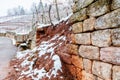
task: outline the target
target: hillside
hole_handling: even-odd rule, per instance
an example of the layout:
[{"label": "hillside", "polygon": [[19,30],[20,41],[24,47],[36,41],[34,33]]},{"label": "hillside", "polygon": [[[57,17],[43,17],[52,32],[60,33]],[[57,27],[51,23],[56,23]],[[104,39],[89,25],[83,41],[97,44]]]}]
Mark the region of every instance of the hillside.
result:
[{"label": "hillside", "polygon": [[[44,80],[74,80],[75,76],[75,75],[71,74],[75,71],[69,71],[68,67],[72,67],[77,70],[76,71],[81,69],[81,67],[79,67],[75,66],[79,64],[79,61],[75,63],[74,62],[73,63],[74,59],[78,59],[76,53],[75,49],[73,48],[77,46],[71,45],[70,46],[71,41],[70,36],[71,32],[71,28],[67,21],[63,21],[60,23],[53,27],[54,26],[48,26],[43,28],[38,29],[37,34],[37,44],[38,46],[32,50],[22,51],[23,52],[18,52],[14,60],[12,60],[11,64],[14,68],[8,78],[5,79],[7,80],[11,79],[16,80],[35,80],[39,79]],[[71,47],[71,49],[68,48]],[[79,77],[81,76],[76,76]]]},{"label": "hillside", "polygon": [[[36,25],[35,23],[36,28],[33,32],[35,33],[34,38],[32,35],[31,42],[30,44],[29,41],[25,40],[24,39],[24,43],[20,44],[23,47],[25,47],[25,49],[19,49],[14,59],[11,60],[10,65],[12,68],[11,72],[9,73],[5,79],[6,80],[119,80],[120,78],[120,0],[73,0],[74,4],[72,9],[73,13],[69,17],[67,14],[67,17],[58,21],[57,21],[53,18],[51,19],[55,20],[52,24],[46,23],[43,22],[42,25],[39,21]],[[27,48],[27,45],[31,46],[32,41],[34,41],[34,45],[35,47],[33,49]],[[62,12],[63,11],[59,12],[64,15]]]}]

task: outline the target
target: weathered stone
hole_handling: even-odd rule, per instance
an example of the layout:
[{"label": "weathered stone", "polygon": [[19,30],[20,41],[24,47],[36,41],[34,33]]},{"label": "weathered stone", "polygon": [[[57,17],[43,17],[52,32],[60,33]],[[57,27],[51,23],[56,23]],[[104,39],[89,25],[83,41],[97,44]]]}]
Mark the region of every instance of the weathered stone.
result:
[{"label": "weathered stone", "polygon": [[[67,65],[66,63],[66,67],[68,68],[68,71],[66,72],[70,73],[75,80],[81,80],[82,74],[82,73],[81,69],[76,67],[77,66],[71,65]],[[68,80],[70,79],[66,79],[64,80]]]},{"label": "weathered stone", "polygon": [[75,5],[76,5],[76,11],[78,11],[82,9],[83,8],[84,8],[93,2],[95,0],[78,0]]},{"label": "weathered stone", "polygon": [[111,80],[111,76],[112,66],[113,65],[101,62],[95,61],[93,62],[92,73],[105,80]]},{"label": "weathered stone", "polygon": [[100,53],[100,58],[102,61],[111,63],[115,64],[120,65],[120,47],[109,47],[107,48],[101,48]]},{"label": "weathered stone", "polygon": [[92,61],[91,61],[88,59],[83,59],[83,68],[87,73],[91,73],[92,71]]},{"label": "weathered stone", "polygon": [[112,0],[112,1],[111,9],[113,9],[111,10],[116,9],[120,7],[120,0]]},{"label": "weathered stone", "polygon": [[102,79],[98,77],[97,76],[97,80],[104,80]]},{"label": "weathered stone", "polygon": [[75,80],[81,80],[82,78],[82,70],[78,68],[76,68],[76,75],[77,79]]},{"label": "weathered stone", "polygon": [[118,9],[114,11],[105,15],[98,18],[95,23],[95,28],[98,29],[103,29],[110,28],[119,27],[120,23],[120,9]]},{"label": "weathered stone", "polygon": [[77,5],[75,3],[72,7],[72,12],[74,13],[78,11],[77,9]]},{"label": "weathered stone", "polygon": [[110,46],[112,42],[111,41],[111,31],[109,30],[99,30],[101,31],[96,31],[92,33],[92,44],[99,47],[105,47]]},{"label": "weathered stone", "polygon": [[112,42],[114,46],[120,46],[120,28],[116,28],[118,29],[113,29],[112,32]]},{"label": "weathered stone", "polygon": [[110,0],[99,0],[89,6],[87,10],[87,14],[90,16],[94,16],[94,17],[102,15],[108,12],[109,10],[110,12],[109,5]]},{"label": "weathered stone", "polygon": [[109,10],[110,12],[109,8],[109,4],[110,0],[99,0],[89,6],[87,10],[87,14],[90,16],[94,16],[94,17],[102,15],[108,12]]},{"label": "weathered stone", "polygon": [[66,45],[67,47],[67,52],[65,53],[69,53],[71,55],[78,55],[78,46],[73,44],[68,44]]},{"label": "weathered stone", "polygon": [[81,22],[79,22],[72,25],[72,30],[75,34],[76,33],[82,32],[83,23]]},{"label": "weathered stone", "polygon": [[79,68],[79,69],[83,69],[83,63],[82,58],[81,58],[77,56],[74,56],[73,54],[72,59],[73,60],[71,60],[73,65]]},{"label": "weathered stone", "polygon": [[120,66],[113,66],[113,80],[120,80]]},{"label": "weathered stone", "polygon": [[80,34],[75,34],[74,38],[75,36],[75,43],[80,44],[91,44],[90,33],[82,33]]},{"label": "weathered stone", "polygon": [[87,46],[81,45],[79,49],[79,52],[80,56],[84,57],[85,58],[91,59],[95,59],[99,60],[99,48],[97,47],[91,46]]},{"label": "weathered stone", "polygon": [[79,21],[85,20],[87,17],[86,12],[86,8],[83,9],[77,12],[71,16],[69,22],[72,23]]},{"label": "weathered stone", "polygon": [[95,18],[91,17],[92,18],[86,19],[83,23],[83,32],[86,31],[93,31],[95,26]]},{"label": "weathered stone", "polygon": [[72,43],[76,43],[75,34],[71,34],[70,36],[71,42]]},{"label": "weathered stone", "polygon": [[93,74],[87,73],[87,72],[83,70],[82,73],[82,80],[96,80],[96,78]]},{"label": "weathered stone", "polygon": [[66,64],[66,66],[71,74],[71,75],[76,76],[76,67],[75,66]]}]

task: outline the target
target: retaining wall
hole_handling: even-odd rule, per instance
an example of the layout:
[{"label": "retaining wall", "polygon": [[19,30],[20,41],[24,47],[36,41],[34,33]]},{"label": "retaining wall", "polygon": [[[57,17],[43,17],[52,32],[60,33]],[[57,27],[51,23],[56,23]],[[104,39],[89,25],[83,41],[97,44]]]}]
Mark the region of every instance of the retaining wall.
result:
[{"label": "retaining wall", "polygon": [[82,66],[82,70],[81,72],[82,76],[82,79],[80,80],[120,80],[120,0],[74,0],[73,13],[74,13],[71,17],[69,21],[71,23],[73,23],[72,28],[72,32],[73,32],[71,36],[72,42],[72,44],[78,46],[78,48],[76,47],[78,54],[80,60],[81,60],[83,68]]}]

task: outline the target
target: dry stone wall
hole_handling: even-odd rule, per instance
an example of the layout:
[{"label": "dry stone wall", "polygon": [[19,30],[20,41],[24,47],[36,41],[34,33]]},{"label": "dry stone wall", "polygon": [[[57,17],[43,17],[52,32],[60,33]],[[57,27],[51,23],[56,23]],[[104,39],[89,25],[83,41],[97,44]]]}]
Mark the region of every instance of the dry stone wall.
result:
[{"label": "dry stone wall", "polygon": [[73,14],[70,19],[69,22],[74,24],[72,26],[72,31],[73,33],[71,34],[72,44],[80,47],[75,49],[78,51],[79,58],[82,62],[83,68],[81,72],[82,76],[82,79],[80,80],[120,80],[120,0],[73,0],[75,4],[74,3],[73,10]]}]

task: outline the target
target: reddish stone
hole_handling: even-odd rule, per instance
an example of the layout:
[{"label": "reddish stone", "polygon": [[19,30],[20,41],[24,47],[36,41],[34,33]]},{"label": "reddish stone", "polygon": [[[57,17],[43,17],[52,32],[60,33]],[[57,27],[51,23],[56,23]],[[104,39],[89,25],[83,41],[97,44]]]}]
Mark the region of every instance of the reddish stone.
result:
[{"label": "reddish stone", "polygon": [[83,65],[82,58],[81,58],[77,56],[72,55],[72,64],[80,69],[83,69]]}]

